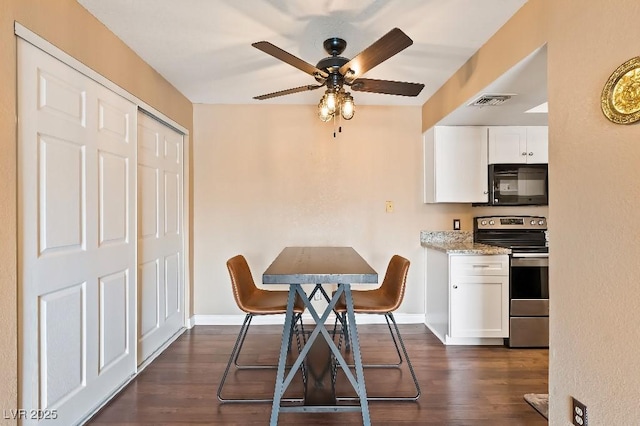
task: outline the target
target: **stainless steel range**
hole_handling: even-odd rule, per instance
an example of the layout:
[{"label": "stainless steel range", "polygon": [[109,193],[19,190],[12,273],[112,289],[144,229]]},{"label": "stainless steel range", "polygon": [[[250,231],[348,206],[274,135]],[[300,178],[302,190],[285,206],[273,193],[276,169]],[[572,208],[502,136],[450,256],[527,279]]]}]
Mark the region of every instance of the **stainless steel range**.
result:
[{"label": "stainless steel range", "polygon": [[504,342],[510,347],[548,347],[549,337],[549,296],[548,273],[548,249],[546,241],[547,218],[536,216],[485,216],[474,218],[474,240],[481,243],[510,248],[512,252],[510,259],[510,327],[509,338]]}]

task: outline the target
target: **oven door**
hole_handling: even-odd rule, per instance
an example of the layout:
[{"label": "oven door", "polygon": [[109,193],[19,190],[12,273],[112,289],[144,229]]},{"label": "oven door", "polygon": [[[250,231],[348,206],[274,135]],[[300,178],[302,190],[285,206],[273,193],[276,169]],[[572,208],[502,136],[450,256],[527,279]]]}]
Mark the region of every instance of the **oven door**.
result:
[{"label": "oven door", "polygon": [[518,253],[512,255],[510,274],[510,330],[508,342],[509,347],[548,347],[549,337],[549,298],[548,275],[548,254],[532,253]]},{"label": "oven door", "polygon": [[510,279],[510,312],[511,316],[548,316],[549,312],[548,260],[548,255],[538,254],[540,253],[533,254],[514,254],[511,260]]}]

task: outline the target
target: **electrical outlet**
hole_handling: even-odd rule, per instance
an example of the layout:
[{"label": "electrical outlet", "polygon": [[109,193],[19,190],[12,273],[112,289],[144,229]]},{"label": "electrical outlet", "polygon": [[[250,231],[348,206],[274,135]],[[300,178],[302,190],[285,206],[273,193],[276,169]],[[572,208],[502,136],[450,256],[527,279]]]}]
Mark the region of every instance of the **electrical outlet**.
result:
[{"label": "electrical outlet", "polygon": [[572,415],[573,425],[578,426],[588,426],[588,422],[587,409],[585,405],[579,401],[572,397]]},{"label": "electrical outlet", "polygon": [[460,219],[453,219],[453,230],[460,230]]},{"label": "electrical outlet", "polygon": [[315,293],[314,296],[313,300],[316,301],[317,301],[321,300],[322,296],[321,292],[319,291]]}]

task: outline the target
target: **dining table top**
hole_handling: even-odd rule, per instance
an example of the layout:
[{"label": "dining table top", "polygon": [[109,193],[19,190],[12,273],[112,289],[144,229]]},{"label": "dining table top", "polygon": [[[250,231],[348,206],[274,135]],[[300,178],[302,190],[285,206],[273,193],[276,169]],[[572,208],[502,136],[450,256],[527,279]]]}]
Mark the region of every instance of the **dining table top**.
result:
[{"label": "dining table top", "polygon": [[336,283],[348,284],[357,283],[378,283],[378,273],[351,247],[285,247],[263,274],[263,284],[303,284]]}]

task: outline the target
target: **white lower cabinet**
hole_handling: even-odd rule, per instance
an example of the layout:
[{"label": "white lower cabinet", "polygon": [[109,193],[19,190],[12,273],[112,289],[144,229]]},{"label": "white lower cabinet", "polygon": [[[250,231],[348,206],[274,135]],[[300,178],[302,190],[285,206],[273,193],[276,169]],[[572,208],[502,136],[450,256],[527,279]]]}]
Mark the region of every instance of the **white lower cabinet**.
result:
[{"label": "white lower cabinet", "polygon": [[509,336],[509,264],[508,255],[482,255],[448,254],[427,248],[427,303],[426,324],[444,344],[503,344],[502,339]]},{"label": "white lower cabinet", "polygon": [[509,286],[508,255],[482,255],[478,256],[462,255],[450,255],[450,285],[449,336],[454,337],[496,337],[501,338],[508,337],[508,308]]}]

